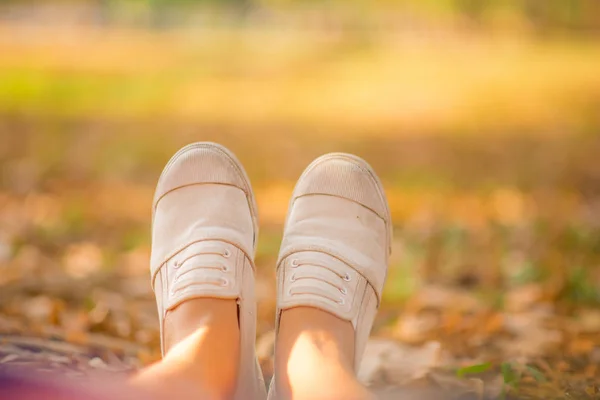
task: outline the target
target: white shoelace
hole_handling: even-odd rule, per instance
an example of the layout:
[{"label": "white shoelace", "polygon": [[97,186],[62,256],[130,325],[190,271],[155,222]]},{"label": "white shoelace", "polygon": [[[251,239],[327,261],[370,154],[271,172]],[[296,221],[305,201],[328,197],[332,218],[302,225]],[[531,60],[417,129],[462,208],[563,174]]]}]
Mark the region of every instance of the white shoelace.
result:
[{"label": "white shoelace", "polygon": [[[305,260],[295,258],[290,261],[291,268],[295,269],[289,279],[291,284],[288,292],[290,296],[307,294],[322,297],[341,305],[345,304],[345,297],[348,292],[345,282],[351,282],[351,277],[348,273],[341,274],[330,266],[326,265],[321,261]],[[333,281],[327,280],[313,274],[301,274],[302,270],[306,267],[313,267],[323,268],[335,274],[339,279],[334,279]],[[299,282],[303,280],[315,280],[323,282],[338,290],[341,295],[339,298],[332,298],[331,294],[332,293],[312,284],[303,285]]]},{"label": "white shoelace", "polygon": [[[204,285],[227,286],[229,282],[227,278],[223,275],[231,270],[227,263],[211,260],[210,262],[201,256],[207,255],[216,255],[220,256],[224,259],[228,259],[231,255],[231,251],[223,246],[212,245],[203,248],[196,253],[192,254],[181,260],[177,259],[173,262],[172,267],[175,271],[175,275],[172,281],[172,293],[175,293],[191,286],[200,285]],[[219,272],[217,276],[210,274],[201,274],[204,280],[198,280],[198,275],[192,280],[186,281],[184,277],[188,274],[197,270],[210,270]]]}]

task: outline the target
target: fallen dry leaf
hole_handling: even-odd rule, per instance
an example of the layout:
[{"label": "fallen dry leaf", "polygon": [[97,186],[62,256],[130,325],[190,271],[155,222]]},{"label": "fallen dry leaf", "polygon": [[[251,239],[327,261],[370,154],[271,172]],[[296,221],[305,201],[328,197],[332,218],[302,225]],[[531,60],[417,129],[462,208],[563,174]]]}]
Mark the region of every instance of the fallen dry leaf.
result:
[{"label": "fallen dry leaf", "polygon": [[74,278],[84,278],[97,271],[102,267],[103,261],[103,257],[101,249],[96,244],[90,243],[82,243],[78,244],[72,245],[66,249],[63,261],[66,272]]},{"label": "fallen dry leaf", "polygon": [[373,339],[368,342],[358,374],[359,380],[369,386],[403,385],[423,377],[431,370],[440,365],[441,357],[441,347],[439,342],[430,342],[418,347],[403,345],[395,341],[382,339]]},{"label": "fallen dry leaf", "polygon": [[512,289],[505,295],[505,310],[512,312],[522,312],[527,310],[531,307],[537,305],[543,297],[543,289],[541,285],[537,284],[529,284]]},{"label": "fallen dry leaf", "polygon": [[440,323],[440,317],[436,313],[430,312],[421,312],[416,314],[410,313],[401,314],[392,334],[402,342],[414,344],[421,343],[429,337],[434,329],[438,327]]}]

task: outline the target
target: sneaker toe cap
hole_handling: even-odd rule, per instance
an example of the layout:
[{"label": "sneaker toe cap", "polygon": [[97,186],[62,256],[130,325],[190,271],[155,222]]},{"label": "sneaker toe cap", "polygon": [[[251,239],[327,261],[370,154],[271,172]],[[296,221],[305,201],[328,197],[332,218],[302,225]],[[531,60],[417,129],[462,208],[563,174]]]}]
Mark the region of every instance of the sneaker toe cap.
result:
[{"label": "sneaker toe cap", "polygon": [[187,186],[201,184],[220,184],[238,187],[248,195],[251,192],[243,172],[238,166],[239,164],[232,154],[222,146],[212,143],[194,143],[183,148],[173,156],[165,168],[159,180],[154,200],[155,207],[160,199],[171,191]]},{"label": "sneaker toe cap", "polygon": [[319,194],[336,196],[356,202],[378,214],[383,219],[389,222],[389,212],[383,189],[372,169],[367,162],[355,156],[341,153],[332,153],[321,157],[316,160],[308,167],[299,181],[294,192],[294,198],[309,195]]}]

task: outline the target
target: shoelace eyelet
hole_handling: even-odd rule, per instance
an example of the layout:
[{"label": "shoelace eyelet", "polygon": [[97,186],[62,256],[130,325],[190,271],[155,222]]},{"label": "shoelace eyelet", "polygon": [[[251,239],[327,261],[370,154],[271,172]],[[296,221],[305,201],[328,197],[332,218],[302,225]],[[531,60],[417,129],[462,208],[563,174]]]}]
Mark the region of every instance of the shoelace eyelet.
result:
[{"label": "shoelace eyelet", "polygon": [[337,303],[341,305],[344,305],[345,304],[345,300],[344,299],[340,299]]},{"label": "shoelace eyelet", "polygon": [[341,288],[340,291],[343,295],[346,295],[348,292],[346,288]]},{"label": "shoelace eyelet", "polygon": [[231,256],[231,251],[229,249],[225,249],[224,254],[223,252],[223,257],[228,258]]},{"label": "shoelace eyelet", "polygon": [[343,278],[345,281],[349,282],[351,280],[351,276],[347,273],[346,273]]},{"label": "shoelace eyelet", "polygon": [[221,285],[222,286],[227,286],[229,283],[230,282],[226,279],[223,279]]},{"label": "shoelace eyelet", "polygon": [[299,266],[298,261],[297,259],[292,259],[291,262],[291,267],[294,268],[298,267]]},{"label": "shoelace eyelet", "polygon": [[222,271],[225,272],[229,272],[229,267],[225,265],[224,264],[221,268]]},{"label": "shoelace eyelet", "polygon": [[295,282],[296,280],[295,274],[292,274],[290,277],[290,282]]}]

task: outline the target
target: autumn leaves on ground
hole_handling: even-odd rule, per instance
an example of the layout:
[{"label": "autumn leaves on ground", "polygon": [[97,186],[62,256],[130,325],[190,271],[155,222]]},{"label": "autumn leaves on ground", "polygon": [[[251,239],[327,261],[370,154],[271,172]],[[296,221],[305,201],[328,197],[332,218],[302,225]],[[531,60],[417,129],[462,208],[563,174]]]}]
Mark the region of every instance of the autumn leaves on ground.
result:
[{"label": "autumn leaves on ground", "polygon": [[351,151],[369,160],[384,182],[395,222],[393,254],[381,308],[360,377],[382,393],[396,387],[431,387],[481,398],[598,398],[600,371],[600,141],[600,45],[595,41],[452,31],[444,37],[378,32],[368,36],[342,31],[219,29],[194,33],[55,26],[44,27],[6,23],[0,27],[0,273],[0,367],[66,371],[68,375],[129,371],[159,358],[157,314],[148,279],[150,210],[154,185],[166,160],[184,143],[211,139],[230,147],[243,162],[256,189],[262,231],[256,260],[259,303],[259,351],[266,376],[270,375],[275,294],[274,269],[288,200],[295,180],[314,157],[329,151]]}]

